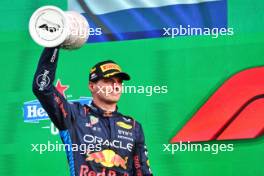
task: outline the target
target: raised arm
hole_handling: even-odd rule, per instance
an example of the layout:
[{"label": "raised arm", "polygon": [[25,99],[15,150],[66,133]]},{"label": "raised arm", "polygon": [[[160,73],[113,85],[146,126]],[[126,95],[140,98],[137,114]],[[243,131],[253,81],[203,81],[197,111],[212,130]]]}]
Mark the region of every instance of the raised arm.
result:
[{"label": "raised arm", "polygon": [[52,121],[59,130],[64,130],[68,128],[72,120],[70,108],[71,105],[69,104],[63,95],[60,94],[54,86],[53,83],[55,78],[55,74],[58,60],[59,46],[54,48],[45,48],[41,55],[36,72],[35,73],[33,83],[33,91],[35,95],[38,99],[43,107],[46,111]]}]

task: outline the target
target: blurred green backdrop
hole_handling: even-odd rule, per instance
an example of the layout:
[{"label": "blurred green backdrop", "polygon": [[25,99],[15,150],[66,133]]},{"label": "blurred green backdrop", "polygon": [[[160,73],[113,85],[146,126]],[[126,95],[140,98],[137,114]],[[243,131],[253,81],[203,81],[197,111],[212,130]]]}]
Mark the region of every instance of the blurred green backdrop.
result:
[{"label": "blurred green backdrop", "polygon": [[[263,55],[264,49],[264,2],[260,0],[253,1],[247,0],[240,1],[228,0],[228,15],[229,27],[234,27],[235,35],[231,37],[220,37],[216,40],[209,37],[179,37],[172,39],[167,38],[93,44],[87,44],[79,50],[61,52],[57,74],[57,78],[61,78],[62,83],[71,86],[66,92],[69,99],[76,99],[82,96],[90,96],[87,86],[89,69],[94,63],[106,59],[113,59],[132,75],[132,80],[128,85],[168,85],[168,93],[149,96],[142,94],[124,94],[118,108],[125,114],[131,115],[143,124],[152,168],[154,175],[163,176],[189,176],[193,175],[200,176],[220,175],[237,176],[264,176],[264,141],[263,137],[252,140],[230,141],[213,141],[209,143],[234,143],[234,152],[221,152],[215,156],[208,152],[177,152],[173,155],[163,152],[162,144],[167,143],[210,96],[226,79],[239,71],[252,67],[264,65],[264,59]],[[65,152],[47,152],[41,155],[36,152],[31,152],[31,144],[43,143],[47,144],[48,140],[55,142],[60,140],[59,136],[51,134],[50,130],[42,127],[51,125],[49,121],[42,121],[36,124],[23,122],[23,103],[35,99],[31,90],[32,79],[42,48],[34,43],[28,34],[28,22],[31,15],[38,7],[45,5],[55,5],[67,10],[67,1],[55,0],[44,0],[40,1],[24,0],[16,1],[10,0],[1,2],[0,10],[1,18],[0,28],[1,60],[1,80],[0,156],[0,175],[18,176],[22,175],[35,176],[57,175],[62,176],[69,175]]]}]

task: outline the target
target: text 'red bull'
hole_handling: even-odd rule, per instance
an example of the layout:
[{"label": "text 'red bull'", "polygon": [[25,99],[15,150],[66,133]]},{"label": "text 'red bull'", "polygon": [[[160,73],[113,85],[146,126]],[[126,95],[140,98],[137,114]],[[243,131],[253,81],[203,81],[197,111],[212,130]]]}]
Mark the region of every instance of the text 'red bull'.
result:
[{"label": "text 'red bull'", "polygon": [[[103,168],[101,172],[96,172],[92,170],[90,170],[89,166],[85,165],[81,165],[80,170],[80,175],[78,176],[117,176],[117,175],[116,171],[112,170],[106,171],[106,168]],[[121,176],[130,176],[126,173],[125,173]],[[118,175],[120,175],[119,173]]]},{"label": "text 'red bull'", "polygon": [[143,176],[143,174],[141,170],[141,164],[140,166],[139,156],[137,155],[135,155],[133,159],[134,159],[134,165],[136,169],[136,175],[139,176]]}]

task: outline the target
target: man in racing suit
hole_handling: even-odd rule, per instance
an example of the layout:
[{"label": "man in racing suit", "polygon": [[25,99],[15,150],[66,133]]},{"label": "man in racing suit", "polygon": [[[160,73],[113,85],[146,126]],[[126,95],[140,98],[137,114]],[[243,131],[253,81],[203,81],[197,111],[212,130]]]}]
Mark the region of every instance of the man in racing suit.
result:
[{"label": "man in racing suit", "polygon": [[[118,112],[116,104],[120,97],[120,89],[122,89],[122,81],[130,79],[129,75],[121,71],[120,67],[114,62],[109,60],[96,64],[91,70],[89,77],[89,88],[94,99],[90,105],[82,105],[77,102],[72,103],[67,101],[64,96],[57,91],[53,84],[55,77],[55,73],[58,61],[59,47],[53,48],[45,48],[40,58],[33,82],[33,91],[52,121],[59,130],[61,139],[65,146],[71,176],[131,176],[135,175],[139,176],[144,175],[148,176],[152,174],[149,165],[143,131],[141,125],[131,117],[125,116]],[[80,147],[86,147],[85,153],[78,148],[73,148],[73,143]],[[119,91],[113,91],[118,87]],[[108,91],[110,87],[112,92]]]}]

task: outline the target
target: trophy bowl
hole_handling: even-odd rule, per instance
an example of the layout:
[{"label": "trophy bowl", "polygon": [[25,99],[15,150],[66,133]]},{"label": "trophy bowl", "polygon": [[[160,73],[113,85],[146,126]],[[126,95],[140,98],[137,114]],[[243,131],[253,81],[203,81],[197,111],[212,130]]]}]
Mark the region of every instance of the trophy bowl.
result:
[{"label": "trophy bowl", "polygon": [[29,31],[32,38],[36,43],[44,47],[53,47],[60,46],[65,49],[75,49],[79,48],[88,40],[89,34],[89,25],[87,21],[84,16],[83,16],[77,12],[71,11],[64,11],[57,7],[53,6],[43,6],[34,12],[30,19],[29,26]]}]

